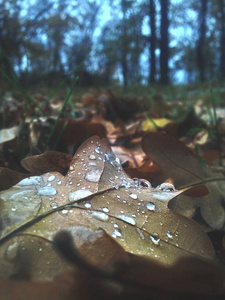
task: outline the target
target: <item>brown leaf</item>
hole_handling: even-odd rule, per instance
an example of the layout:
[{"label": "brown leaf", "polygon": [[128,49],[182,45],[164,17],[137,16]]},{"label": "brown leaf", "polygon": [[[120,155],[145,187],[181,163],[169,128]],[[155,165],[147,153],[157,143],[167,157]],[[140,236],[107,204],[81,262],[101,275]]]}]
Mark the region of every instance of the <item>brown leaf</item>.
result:
[{"label": "brown leaf", "polygon": [[[145,255],[166,264],[171,264],[181,257],[199,256],[211,259],[214,257],[214,250],[208,238],[199,226],[194,222],[168,209],[167,205],[170,200],[184,191],[174,191],[173,187],[163,184],[156,189],[142,185],[138,182],[129,178],[123,171],[118,159],[112,152],[106,139],[101,140],[97,137],[92,137],[81,146],[73,157],[68,173],[65,177],[55,171],[41,176],[34,176],[23,180],[10,189],[0,193],[1,217],[1,236],[2,260],[5,260],[6,243],[10,243],[16,234],[27,234],[44,239],[51,242],[58,231],[65,229],[70,232],[78,243],[78,249],[82,248],[83,239],[92,240],[90,232],[95,231],[101,228],[109,235],[113,237],[126,251],[134,254]],[[2,268],[2,272],[6,269]]]},{"label": "brown leaf", "polygon": [[68,169],[70,164],[72,160],[72,156],[68,154],[58,152],[54,151],[48,151],[44,153],[39,155],[32,156],[25,158],[21,161],[21,163],[24,168],[32,173],[32,175],[40,175],[47,172],[56,171],[60,173],[65,174]]},{"label": "brown leaf", "polygon": [[[165,178],[171,177],[174,181],[176,187],[186,186],[206,179],[215,177],[212,173],[197,160],[191,150],[181,142],[175,138],[159,132],[154,134],[150,133],[143,138],[142,145],[143,149],[148,156],[160,166]],[[210,193],[202,199],[194,199],[194,203],[195,207],[200,207],[200,211],[203,218],[212,228],[217,229],[223,228],[225,223],[225,213],[223,204],[224,200],[224,184],[218,181],[219,182],[211,182],[206,185]],[[182,198],[179,212],[185,215],[185,211],[182,208]],[[193,205],[191,209],[193,211]]]}]

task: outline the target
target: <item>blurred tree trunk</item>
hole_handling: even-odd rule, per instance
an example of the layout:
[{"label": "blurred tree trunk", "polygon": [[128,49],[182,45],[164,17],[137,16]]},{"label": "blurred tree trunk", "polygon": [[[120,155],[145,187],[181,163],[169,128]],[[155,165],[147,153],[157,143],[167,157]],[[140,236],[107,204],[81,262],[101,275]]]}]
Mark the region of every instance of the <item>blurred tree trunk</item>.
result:
[{"label": "blurred tree trunk", "polygon": [[221,15],[220,22],[221,26],[220,33],[220,74],[223,79],[225,78],[225,19],[224,4],[224,0],[219,0],[219,7]]},{"label": "blurred tree trunk", "polygon": [[161,34],[160,47],[160,80],[162,84],[168,84],[169,82],[169,69],[168,65],[169,57],[169,38],[168,34],[169,22],[168,16],[169,0],[162,0],[160,1],[161,9],[161,25],[160,30]]},{"label": "blurred tree trunk", "polygon": [[156,31],[155,16],[156,12],[155,7],[155,2],[154,0],[150,0],[149,3],[149,7],[150,11],[149,15],[150,19],[150,31],[151,29],[150,38],[150,61],[149,83],[154,83],[156,78],[156,58],[155,54],[156,42]]},{"label": "blurred tree trunk", "polygon": [[197,64],[199,72],[199,80],[202,82],[206,81],[205,80],[205,59],[204,50],[205,46],[206,28],[206,20],[207,8],[208,0],[201,0],[200,2],[199,19],[199,38],[197,42],[196,50],[197,58]]},{"label": "blurred tree trunk", "polygon": [[127,30],[126,12],[126,0],[122,0],[122,10],[123,16],[122,33],[123,38],[122,41],[122,47],[121,51],[122,51],[121,59],[122,59],[121,63],[122,67],[123,83],[124,87],[126,87],[128,83],[128,66],[127,59],[128,47]]}]

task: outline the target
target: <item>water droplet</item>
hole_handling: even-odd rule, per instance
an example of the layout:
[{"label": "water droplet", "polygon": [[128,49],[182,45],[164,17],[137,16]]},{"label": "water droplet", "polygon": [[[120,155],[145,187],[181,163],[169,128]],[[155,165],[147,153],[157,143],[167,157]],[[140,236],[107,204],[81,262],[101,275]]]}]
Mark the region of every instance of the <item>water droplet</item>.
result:
[{"label": "water droplet", "polygon": [[123,178],[120,184],[122,186],[127,188],[131,187],[131,183],[124,179]]},{"label": "water droplet", "polygon": [[55,180],[55,176],[54,175],[50,175],[47,180],[50,182],[54,181]]},{"label": "water droplet", "polygon": [[12,212],[16,212],[17,210],[17,208],[16,207],[12,207],[11,210]]},{"label": "water droplet", "polygon": [[140,228],[137,227],[136,229],[139,234],[142,240],[143,239],[144,241],[145,238],[143,233],[140,229]]},{"label": "water droplet", "polygon": [[113,238],[122,237],[122,234],[120,229],[118,228],[114,230],[112,234],[112,236]]},{"label": "water droplet", "polygon": [[5,251],[5,256],[6,260],[11,261],[15,260],[17,257],[19,253],[19,249],[20,245],[16,240],[15,242],[9,245]]},{"label": "water droplet", "polygon": [[39,252],[42,252],[43,250],[44,249],[40,247],[39,250]]},{"label": "water droplet", "polygon": [[66,209],[64,209],[60,212],[65,215],[66,214],[68,213],[68,210]]},{"label": "water droplet", "polygon": [[81,199],[86,197],[92,194],[94,194],[89,190],[78,190],[71,192],[69,195],[69,201],[72,201]]},{"label": "water droplet", "polygon": [[173,236],[171,232],[169,231],[167,232],[167,236],[169,239],[173,239]]},{"label": "water droplet", "polygon": [[112,153],[107,153],[106,152],[105,157],[110,164],[115,168],[117,169],[117,171],[121,170],[121,166],[119,158],[114,155],[114,153],[110,152]]},{"label": "water droplet", "polygon": [[56,209],[58,207],[58,203],[56,202],[51,202],[50,206],[51,206],[52,209]]},{"label": "water droplet", "polygon": [[90,161],[91,160],[95,160],[96,158],[96,156],[92,154],[90,155],[89,156]]},{"label": "water droplet", "polygon": [[155,205],[153,202],[150,202],[146,204],[146,208],[150,211],[155,211],[156,206]]},{"label": "water droplet", "polygon": [[102,207],[104,208],[102,210],[106,213],[110,212],[108,211],[110,210],[106,207]]},{"label": "water droplet", "polygon": [[136,223],[136,221],[131,217],[124,215],[115,215],[116,217],[132,225],[135,225]]},{"label": "water droplet", "polygon": [[109,220],[109,216],[103,212],[97,211],[91,211],[91,213],[92,217],[93,217],[101,221],[107,221]]},{"label": "water droplet", "polygon": [[156,245],[158,245],[156,246],[160,245],[160,239],[158,234],[154,234],[150,236],[150,240]]},{"label": "water droplet", "polygon": [[62,183],[61,180],[58,180],[57,183],[59,185],[63,184]]},{"label": "water droplet", "polygon": [[168,191],[166,192],[171,191],[175,191],[175,187],[171,184],[166,182],[164,183],[163,183],[155,188],[159,189],[163,191]]},{"label": "water droplet", "polygon": [[135,193],[129,193],[129,195],[132,199],[137,200],[138,197],[137,196]]},{"label": "water droplet", "polygon": [[31,176],[33,177],[29,177],[22,180],[17,184],[19,185],[23,185],[21,186],[28,185],[40,185],[40,184],[42,181],[42,177],[40,176]]},{"label": "water droplet", "polygon": [[57,193],[56,189],[53,187],[42,187],[38,189],[38,194],[40,195],[47,196],[56,195]]},{"label": "water droplet", "polygon": [[101,148],[102,147],[97,146],[99,147],[96,147],[94,151],[98,154],[101,154],[99,155],[103,154],[103,152]]},{"label": "water droplet", "polygon": [[121,198],[120,195],[117,195],[117,198],[120,199]]},{"label": "water droplet", "polygon": [[85,208],[91,208],[91,206],[92,206],[90,202],[86,202],[84,205]]},{"label": "water droplet", "polygon": [[86,154],[86,150],[81,151],[85,154]]},{"label": "water droplet", "polygon": [[114,228],[119,228],[119,225],[116,223],[114,223],[113,227],[114,225]]},{"label": "water droplet", "polygon": [[99,182],[101,176],[103,171],[102,169],[95,167],[94,166],[91,170],[86,173],[85,178],[87,181],[94,182]]},{"label": "water droplet", "polygon": [[70,171],[73,171],[74,169],[75,168],[71,165],[69,168]]}]

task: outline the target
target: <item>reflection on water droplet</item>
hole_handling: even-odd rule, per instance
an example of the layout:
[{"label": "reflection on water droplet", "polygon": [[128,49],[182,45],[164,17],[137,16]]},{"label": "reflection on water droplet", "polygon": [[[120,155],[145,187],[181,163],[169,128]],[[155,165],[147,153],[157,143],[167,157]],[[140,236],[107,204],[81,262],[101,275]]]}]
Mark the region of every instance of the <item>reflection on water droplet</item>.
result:
[{"label": "reflection on water droplet", "polygon": [[171,184],[166,182],[164,183],[163,183],[155,188],[158,189],[159,189],[163,191],[168,191],[166,192],[171,191],[175,191],[175,187]]},{"label": "reflection on water droplet", "polygon": [[101,148],[102,147],[96,147],[95,150],[96,153],[99,154],[103,154],[103,152]]},{"label": "reflection on water droplet", "polygon": [[167,232],[167,236],[169,239],[173,239],[173,236],[171,232],[169,231]]},{"label": "reflection on water droplet", "polygon": [[50,182],[55,180],[55,176],[54,175],[50,175],[47,180]]},{"label": "reflection on water droplet", "polygon": [[120,229],[118,228],[114,230],[112,234],[112,236],[113,238],[122,237],[122,234]]},{"label": "reflection on water droplet", "polygon": [[150,240],[156,245],[158,245],[156,246],[160,245],[160,239],[158,234],[154,234],[150,236]]},{"label": "reflection on water droplet", "polygon": [[96,156],[92,154],[90,155],[89,156],[90,161],[91,160],[95,160],[96,158]]},{"label": "reflection on water droplet", "polygon": [[128,216],[124,215],[115,215],[116,217],[132,225],[135,225],[136,223],[136,221],[132,218]]},{"label": "reflection on water droplet", "polygon": [[58,207],[58,203],[56,202],[51,202],[50,206],[51,206],[52,209],[56,209]]},{"label": "reflection on water droplet", "polygon": [[19,185],[23,185],[21,186],[28,185],[40,185],[41,181],[42,181],[42,177],[40,176],[31,176],[33,177],[29,177],[22,180],[17,184]]},{"label": "reflection on water droplet", "polygon": [[69,201],[72,201],[81,199],[86,197],[92,194],[94,194],[89,190],[78,190],[71,192],[69,195]]},{"label": "reflection on water droplet", "polygon": [[103,170],[99,168],[95,167],[94,166],[91,170],[86,173],[85,178],[87,181],[94,182],[98,182],[101,176]]},{"label": "reflection on water droplet", "polygon": [[136,194],[134,193],[129,193],[129,195],[132,199],[136,200],[138,198]]},{"label": "reflection on water droplet", "polygon": [[40,195],[47,196],[56,195],[57,193],[56,189],[53,187],[42,187],[38,189],[38,194]]},{"label": "reflection on water droplet", "polygon": [[113,226],[115,227],[113,228],[118,228],[120,226],[116,223],[115,222]]},{"label": "reflection on water droplet", "polygon": [[85,154],[86,152],[86,150],[81,151]]},{"label": "reflection on water droplet", "polygon": [[17,211],[17,208],[16,207],[12,207],[11,210],[13,212]]},{"label": "reflection on water droplet", "polygon": [[39,251],[39,252],[43,251],[43,250],[40,246]]},{"label": "reflection on water droplet", "polygon": [[106,213],[110,212],[108,211],[110,210],[106,207],[102,207],[104,208],[102,210]]},{"label": "reflection on water droplet", "polygon": [[5,251],[5,256],[6,260],[11,261],[15,260],[17,257],[19,253],[19,249],[20,245],[16,240],[14,243],[9,245]]},{"label": "reflection on water droplet", "polygon": [[143,239],[144,241],[145,238],[143,233],[140,229],[140,228],[137,227],[136,229],[139,234],[142,240]]},{"label": "reflection on water droplet", "polygon": [[60,212],[63,214],[67,214],[68,212],[68,210],[66,209],[64,209]]},{"label": "reflection on water droplet", "polygon": [[91,208],[91,206],[92,206],[90,202],[86,202],[84,205],[85,208]]},{"label": "reflection on water droplet", "polygon": [[114,155],[114,153],[110,152],[112,153],[107,153],[106,152],[105,157],[110,164],[119,171],[121,170],[121,166],[119,158]]},{"label": "reflection on water droplet", "polygon": [[92,216],[93,217],[99,220],[103,221],[107,221],[109,220],[109,216],[103,212],[97,211],[92,211],[90,212]]},{"label": "reflection on water droplet", "polygon": [[155,205],[153,202],[150,202],[146,204],[146,208],[151,211],[155,211],[156,206]]}]

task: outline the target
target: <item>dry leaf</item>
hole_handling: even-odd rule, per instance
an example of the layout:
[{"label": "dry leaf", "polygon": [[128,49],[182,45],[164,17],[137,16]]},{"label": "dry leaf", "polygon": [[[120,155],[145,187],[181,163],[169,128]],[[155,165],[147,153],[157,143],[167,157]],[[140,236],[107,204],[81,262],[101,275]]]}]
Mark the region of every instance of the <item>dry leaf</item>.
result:
[{"label": "dry leaf", "polygon": [[[201,164],[195,157],[192,151],[184,144],[175,138],[160,132],[156,133],[150,133],[145,136],[142,141],[142,147],[145,152],[152,160],[158,164],[165,178],[171,177],[174,181],[177,188],[184,186],[190,185],[196,182],[215,177],[215,175],[208,169]],[[225,221],[224,200],[224,184],[223,181],[211,182],[206,185],[210,194],[200,199],[194,199],[194,203],[190,206],[190,210],[193,210],[193,205],[200,208],[201,214],[204,220],[214,229],[220,229],[224,228]],[[182,212],[182,200],[181,200],[179,212],[185,213],[186,205]]]}]

